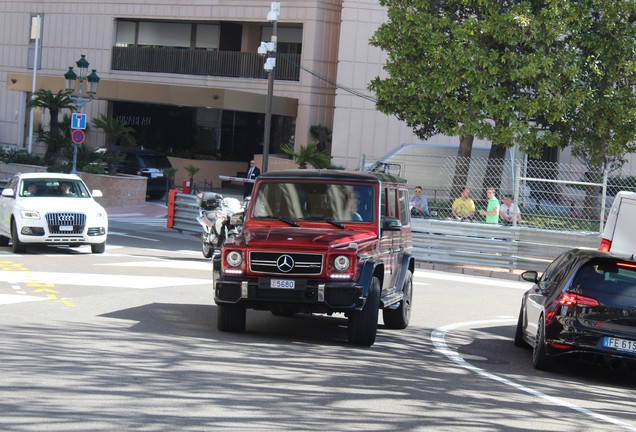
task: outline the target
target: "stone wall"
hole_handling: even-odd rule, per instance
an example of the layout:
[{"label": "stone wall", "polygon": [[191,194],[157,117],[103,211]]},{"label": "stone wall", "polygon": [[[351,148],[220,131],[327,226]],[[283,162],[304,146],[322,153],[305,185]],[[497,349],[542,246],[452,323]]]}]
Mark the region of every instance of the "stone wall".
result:
[{"label": "stone wall", "polygon": [[78,174],[84,181],[90,190],[98,189],[103,193],[103,198],[95,198],[103,207],[125,207],[139,205],[145,203],[146,199],[147,178],[142,176],[120,174],[116,176],[93,174],[78,172]]}]

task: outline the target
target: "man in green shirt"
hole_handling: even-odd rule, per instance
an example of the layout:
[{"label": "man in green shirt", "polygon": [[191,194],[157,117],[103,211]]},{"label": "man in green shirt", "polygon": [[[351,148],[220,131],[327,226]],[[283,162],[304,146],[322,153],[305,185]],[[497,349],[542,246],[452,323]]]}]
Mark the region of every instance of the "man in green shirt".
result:
[{"label": "man in green shirt", "polygon": [[497,224],[499,221],[499,210],[500,204],[498,200],[495,195],[495,188],[487,188],[486,192],[488,199],[488,205],[486,211],[480,211],[480,214],[486,217],[486,223],[490,223]]}]

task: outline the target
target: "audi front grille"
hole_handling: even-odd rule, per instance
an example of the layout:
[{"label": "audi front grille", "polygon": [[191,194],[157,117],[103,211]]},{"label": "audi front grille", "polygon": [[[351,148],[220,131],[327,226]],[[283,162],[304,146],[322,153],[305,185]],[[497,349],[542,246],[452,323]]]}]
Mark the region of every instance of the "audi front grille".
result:
[{"label": "audi front grille", "polygon": [[86,222],[86,215],[82,213],[59,212],[61,213],[46,213],[46,219],[50,234],[81,234],[84,230]]}]

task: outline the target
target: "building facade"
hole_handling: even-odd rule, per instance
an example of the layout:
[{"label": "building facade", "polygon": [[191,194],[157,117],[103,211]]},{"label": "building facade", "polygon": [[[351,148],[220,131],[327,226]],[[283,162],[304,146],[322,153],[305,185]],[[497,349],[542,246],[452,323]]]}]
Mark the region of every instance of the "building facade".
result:
[{"label": "building facade", "polygon": [[[266,19],[271,5],[270,1],[205,1],[129,0],[104,3],[44,0],[40,1],[2,1],[0,8],[0,144],[20,148],[38,144],[28,142],[30,121],[26,106],[33,88],[57,91],[65,88],[64,73],[84,54],[101,79],[95,99],[84,107],[89,119],[102,115],[119,119],[134,127],[138,144],[172,153],[226,160],[246,160],[263,151],[263,130],[266,107],[268,76],[264,68],[264,58],[257,53],[260,42],[272,40],[273,24]],[[338,1],[300,1],[283,3],[277,27],[278,38],[272,110],[271,152],[279,152],[281,146],[290,143],[307,144],[310,126],[320,124],[332,128],[334,111],[336,74],[341,5]],[[86,142],[96,146],[103,144],[104,138],[96,128],[89,128]],[[46,113],[36,111],[34,125],[47,124]],[[40,38],[35,37],[36,15],[41,19]],[[316,71],[320,78],[300,70]],[[33,64],[37,61],[38,66],[34,75]],[[35,57],[36,38],[39,46]]]}]

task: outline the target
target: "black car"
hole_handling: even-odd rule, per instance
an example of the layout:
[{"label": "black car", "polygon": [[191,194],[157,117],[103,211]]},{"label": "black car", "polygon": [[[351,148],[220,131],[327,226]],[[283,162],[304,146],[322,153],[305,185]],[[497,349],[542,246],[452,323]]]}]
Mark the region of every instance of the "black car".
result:
[{"label": "black car", "polygon": [[113,150],[117,155],[115,159],[115,164],[118,172],[124,174],[132,174],[147,177],[147,195],[152,199],[158,199],[164,196],[167,190],[168,185],[164,170],[172,166],[169,160],[165,154],[153,150],[134,147],[115,147]]},{"label": "black car", "polygon": [[533,348],[532,362],[535,368],[542,370],[553,370],[560,357],[578,355],[582,360],[603,361],[614,369],[628,367],[633,368],[636,364],[636,261],[623,259],[604,252],[593,250],[573,249],[558,256],[548,267],[539,279],[536,271],[523,272],[522,278],[536,284],[523,295],[514,341],[517,346],[529,346]]}]

